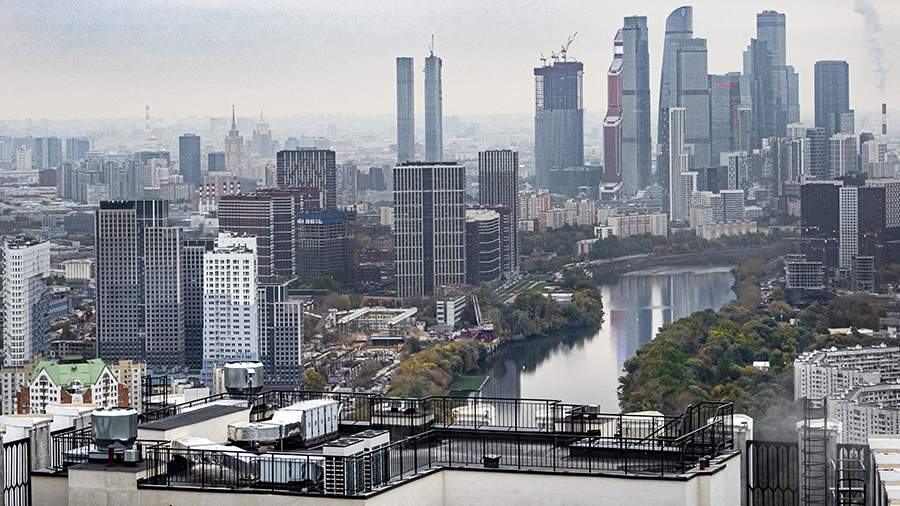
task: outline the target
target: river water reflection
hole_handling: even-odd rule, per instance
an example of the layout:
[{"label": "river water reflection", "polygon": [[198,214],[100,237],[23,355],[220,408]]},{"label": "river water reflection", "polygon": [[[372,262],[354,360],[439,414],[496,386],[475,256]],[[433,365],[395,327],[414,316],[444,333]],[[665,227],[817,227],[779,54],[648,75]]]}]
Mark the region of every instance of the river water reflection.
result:
[{"label": "river water reflection", "polygon": [[488,368],[490,379],[484,391],[485,396],[559,399],[566,402],[600,404],[602,411],[618,412],[617,386],[625,360],[633,356],[642,344],[650,340],[662,325],[707,308],[717,310],[735,296],[732,290],[733,278],[729,267],[702,268],[680,267],[676,268],[659,268],[630,273],[620,277],[614,284],[601,287],[606,315],[602,327],[595,334],[568,335],[561,339],[541,339],[507,345],[492,361]]}]

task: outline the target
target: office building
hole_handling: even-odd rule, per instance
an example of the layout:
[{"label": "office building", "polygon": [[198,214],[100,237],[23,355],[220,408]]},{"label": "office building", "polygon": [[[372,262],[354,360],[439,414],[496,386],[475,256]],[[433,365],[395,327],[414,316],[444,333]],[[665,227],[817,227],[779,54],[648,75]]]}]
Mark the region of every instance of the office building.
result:
[{"label": "office building", "polygon": [[425,162],[439,162],[443,160],[442,107],[442,61],[440,57],[434,55],[433,50],[433,41],[429,55],[425,60],[425,82],[424,86],[425,106]]},{"label": "office building", "polygon": [[840,195],[841,181],[834,181],[822,180],[809,182],[801,185],[801,235],[807,242],[808,256],[810,260],[823,262],[828,269],[837,268],[839,263]]},{"label": "office building", "polygon": [[203,183],[201,167],[201,140],[198,135],[190,134],[183,134],[179,139],[179,170],[185,182],[195,186],[199,186]]},{"label": "office building", "polygon": [[202,375],[209,385],[214,366],[233,361],[259,361],[259,319],[255,238],[238,236],[226,233],[220,233],[213,250],[204,255],[203,291],[204,307],[203,352],[203,370]]},{"label": "office building", "polygon": [[733,72],[722,75],[710,75],[710,116],[711,138],[711,159],[715,162],[719,160],[722,153],[740,150],[737,146],[741,134],[736,130],[739,125],[738,109],[741,104],[740,73]]},{"label": "office building", "polygon": [[322,192],[324,200],[324,210],[333,210],[337,208],[336,167],[335,152],[331,150],[310,148],[302,148],[294,150],[282,150],[277,153],[276,180],[277,187],[308,187],[315,188]]},{"label": "office building", "polygon": [[302,282],[307,283],[319,279],[330,279],[346,287],[353,286],[355,269],[354,246],[354,229],[355,215],[350,212],[332,210],[316,212],[303,212],[296,215],[297,238],[296,255],[297,262],[296,277]]},{"label": "office building", "polygon": [[750,171],[751,159],[748,153],[744,152],[728,152],[720,154],[720,165],[726,169],[727,179],[727,189],[735,190],[733,189],[745,190],[749,188],[750,184]]},{"label": "office building", "polygon": [[402,298],[431,295],[439,286],[464,284],[466,275],[465,258],[465,168],[455,163],[442,163],[434,164],[409,162],[394,167],[394,228],[397,295]]},{"label": "office building", "polygon": [[849,101],[849,64],[845,61],[828,60],[815,62],[814,78],[815,127],[824,129],[829,137],[839,131],[837,123],[840,113],[850,110]]},{"label": "office building", "polygon": [[479,204],[483,207],[496,208],[501,215],[501,268],[504,273],[518,272],[519,266],[519,244],[518,231],[516,225],[519,219],[518,204],[518,152],[509,150],[491,150],[479,152],[478,178],[479,184]]},{"label": "office building", "polygon": [[752,139],[753,133],[753,119],[751,106],[737,106],[734,118],[735,122],[733,129],[733,140],[732,144],[736,150],[740,151],[751,152]]},{"label": "office building", "polygon": [[584,109],[583,104],[583,63],[576,61],[555,61],[534,69],[536,101],[535,124],[535,144],[534,149],[536,182],[539,188],[549,188],[553,183],[549,171],[584,165],[583,128]]},{"label": "office building", "polygon": [[[613,50],[613,59],[607,74],[607,109],[603,124],[603,171],[602,180],[604,184],[613,185],[621,184],[624,192],[625,182],[623,181],[622,164],[622,78],[624,44],[622,30],[618,30],[614,39]],[[632,195],[637,189],[636,171],[627,176],[629,191],[625,192]]]},{"label": "office building", "polygon": [[4,362],[6,366],[20,367],[46,351],[49,326],[48,312],[50,299],[49,290],[46,283],[50,273],[50,243],[29,238],[7,237],[2,243],[0,282],[0,301],[2,301],[2,327]]},{"label": "office building", "polygon": [[397,123],[397,162],[401,163],[415,160],[415,104],[414,81],[414,59],[410,57],[397,57],[396,61]]},{"label": "office building", "polygon": [[207,167],[209,172],[221,172],[226,170],[225,157],[225,151],[209,151],[207,155],[208,160]]},{"label": "office building", "polygon": [[225,169],[239,175],[243,172],[244,160],[244,140],[236,126],[235,111],[234,106],[232,106],[232,112],[231,127],[224,141]]},{"label": "office building", "polygon": [[168,201],[151,200],[147,201],[101,201],[95,217],[96,256],[97,326],[98,356],[107,360],[130,359],[144,360],[145,355],[146,320],[145,251],[147,228],[168,226]]},{"label": "office building", "polygon": [[465,227],[466,231],[465,236],[466,266],[467,271],[466,282],[471,285],[492,284],[501,278],[501,218],[499,213],[492,209],[466,209]]},{"label": "office building", "polygon": [[745,221],[745,195],[743,190],[739,189],[730,189],[728,190],[721,190],[719,194],[721,198],[723,212],[721,222],[729,223],[734,222],[740,222]]},{"label": "office building", "polygon": [[623,175],[623,189],[628,195],[653,184],[651,154],[652,156],[650,81],[650,69],[647,18],[643,16],[630,16],[624,18],[622,32],[621,108],[621,171]]},{"label": "office building", "polygon": [[[693,7],[683,6],[673,11],[667,18],[664,38],[663,57],[661,67],[657,141],[657,171],[658,183],[668,192],[670,187],[670,174],[669,131],[669,107],[691,107],[691,124],[694,119],[705,118],[697,125],[691,127],[688,143],[695,141],[699,142],[698,151],[704,151],[703,141],[694,129],[702,131],[705,123],[707,136],[709,132],[709,110],[708,79],[705,61],[705,41],[695,42],[692,23]],[[690,90],[698,93],[687,103],[680,103],[678,98]],[[701,157],[694,166],[701,167],[709,166],[709,158]],[[710,152],[707,144],[706,153]]]}]

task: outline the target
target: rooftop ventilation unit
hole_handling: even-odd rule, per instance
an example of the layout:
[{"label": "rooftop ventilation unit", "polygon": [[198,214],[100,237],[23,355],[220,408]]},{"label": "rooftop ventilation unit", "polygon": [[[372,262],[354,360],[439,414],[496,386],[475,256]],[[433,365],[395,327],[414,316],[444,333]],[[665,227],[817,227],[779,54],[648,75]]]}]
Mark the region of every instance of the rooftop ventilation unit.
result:
[{"label": "rooftop ventilation unit", "polygon": [[258,393],[262,391],[264,375],[264,367],[262,363],[258,362],[237,362],[224,365],[224,385],[227,392],[234,395],[249,395]]},{"label": "rooftop ventilation unit", "polygon": [[88,452],[88,461],[106,461],[109,465],[118,462],[128,464],[133,464],[141,461],[141,452],[132,448],[137,438],[138,415],[136,409],[126,408],[96,409],[92,414],[91,428],[95,449]]}]

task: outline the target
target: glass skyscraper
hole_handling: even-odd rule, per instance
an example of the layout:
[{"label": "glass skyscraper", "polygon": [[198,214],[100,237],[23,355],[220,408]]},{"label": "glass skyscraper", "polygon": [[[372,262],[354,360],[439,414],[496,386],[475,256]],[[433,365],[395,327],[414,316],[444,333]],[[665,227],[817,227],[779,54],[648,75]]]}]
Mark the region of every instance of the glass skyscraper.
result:
[{"label": "glass skyscraper", "polygon": [[814,81],[815,127],[824,128],[829,136],[838,131],[837,122],[840,118],[839,114],[849,110],[849,64],[845,61],[828,60],[815,62]]},{"label": "glass skyscraper", "polygon": [[551,169],[562,169],[584,165],[583,130],[583,63],[576,61],[557,61],[534,69],[536,98],[535,127],[535,173],[538,186],[542,188],[548,188],[550,184],[549,175]]},{"label": "glass skyscraper", "polygon": [[396,59],[397,99],[397,160],[399,163],[415,160],[415,125],[414,114],[415,110],[414,77],[414,60],[410,57],[399,57]]}]

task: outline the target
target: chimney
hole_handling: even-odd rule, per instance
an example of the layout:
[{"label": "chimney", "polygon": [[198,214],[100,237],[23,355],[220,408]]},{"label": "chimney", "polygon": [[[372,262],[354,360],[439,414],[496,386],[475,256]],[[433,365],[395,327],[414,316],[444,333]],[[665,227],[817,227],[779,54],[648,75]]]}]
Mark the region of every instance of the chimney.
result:
[{"label": "chimney", "polygon": [[887,135],[887,105],[886,103],[882,103],[882,135],[885,136]]}]

